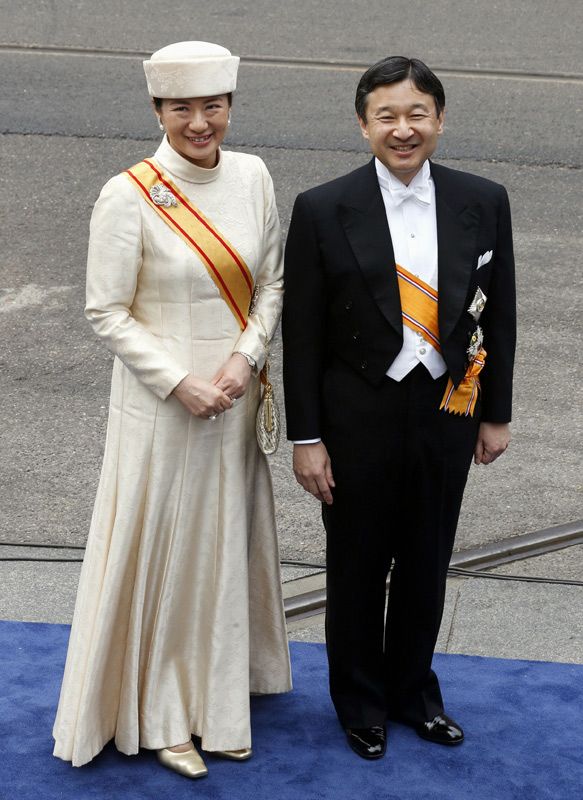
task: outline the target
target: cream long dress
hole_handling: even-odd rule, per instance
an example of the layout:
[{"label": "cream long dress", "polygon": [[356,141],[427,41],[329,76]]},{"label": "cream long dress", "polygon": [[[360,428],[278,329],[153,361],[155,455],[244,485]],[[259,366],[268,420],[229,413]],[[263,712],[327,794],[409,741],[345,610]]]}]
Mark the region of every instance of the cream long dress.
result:
[{"label": "cream long dress", "polygon": [[282,599],[271,478],[266,458],[258,451],[254,426],[260,391],[258,378],[253,378],[245,397],[213,422],[190,415],[170,392],[189,372],[209,380],[236,349],[264,364],[266,337],[273,336],[280,314],[283,293],[280,232],[271,179],[262,161],[255,156],[222,151],[216,169],[200,169],[181,157],[164,140],[154,157],[181,189],[243,256],[260,290],[255,309],[243,334],[198,257],[143,200],[125,174],[114,177],[104,186],[92,216],[88,263],[86,317],[115,355],[105,455],[80,582],[59,706],[54,727],[55,755],[78,766],[90,761],[113,736],[118,750],[135,755],[140,747],[158,749],[187,741],[192,734],[200,736],[205,751],[250,747],[249,693],[282,693],[292,688]]}]

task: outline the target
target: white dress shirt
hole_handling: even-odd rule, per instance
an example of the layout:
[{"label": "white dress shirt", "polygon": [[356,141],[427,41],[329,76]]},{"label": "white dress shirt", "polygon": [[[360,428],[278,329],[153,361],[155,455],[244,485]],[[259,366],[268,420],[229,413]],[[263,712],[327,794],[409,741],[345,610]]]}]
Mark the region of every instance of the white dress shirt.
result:
[{"label": "white dress shirt", "polygon": [[[376,158],[375,166],[388,221],[396,263],[403,267],[436,290],[438,272],[435,188],[430,172],[429,162],[425,161],[421,169],[406,187]],[[387,376],[397,381],[402,380],[417,364],[422,363],[434,379],[445,373],[446,365],[441,355],[418,333],[403,324],[403,347],[387,371]]]}]

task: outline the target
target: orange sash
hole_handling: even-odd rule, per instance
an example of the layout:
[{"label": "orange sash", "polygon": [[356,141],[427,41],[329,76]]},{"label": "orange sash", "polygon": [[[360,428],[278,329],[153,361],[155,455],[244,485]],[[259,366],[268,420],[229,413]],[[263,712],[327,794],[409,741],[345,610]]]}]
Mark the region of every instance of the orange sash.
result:
[{"label": "orange sash", "polygon": [[237,251],[202,213],[160,169],[157,164],[150,159],[146,159],[125,171],[141,195],[146,201],[168,225],[201,259],[209,275],[243,331],[246,327],[249,309],[254,287],[253,277],[243,259]]},{"label": "orange sash", "polygon": [[[438,293],[432,287],[397,264],[396,266],[401,303],[403,324],[422,335],[437,352],[441,353],[438,322]],[[467,370],[458,387],[454,388],[450,377],[439,408],[450,413],[473,416],[480,387],[479,374],[485,363],[486,351],[481,347],[471,360]]]}]

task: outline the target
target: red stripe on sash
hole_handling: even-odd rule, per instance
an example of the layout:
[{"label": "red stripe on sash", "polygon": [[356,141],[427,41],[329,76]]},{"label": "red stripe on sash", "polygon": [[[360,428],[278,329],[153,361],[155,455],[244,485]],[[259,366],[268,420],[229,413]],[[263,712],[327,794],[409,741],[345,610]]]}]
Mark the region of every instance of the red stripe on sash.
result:
[{"label": "red stripe on sash", "polygon": [[191,207],[184,200],[180,195],[177,196],[173,187],[168,184],[163,175],[149,159],[143,159],[153,170],[161,181],[173,194],[181,202],[184,207],[198,219],[221,244],[229,253],[239,268],[251,292],[253,291],[253,287],[250,281],[248,272],[242,264],[237,256],[224,239]]},{"label": "red stripe on sash", "polygon": [[[172,218],[161,206],[157,206],[157,211],[165,216],[173,227],[175,227],[196,249],[204,259],[211,269],[227,295],[236,313],[243,325],[243,329],[246,329],[247,321],[237,305],[232,295],[219,272],[212,261],[192,237],[177,223]],[[150,204],[152,201],[148,191],[140,181],[128,169],[126,171],[139,187],[147,199]],[[234,258],[239,266],[241,265],[230,249],[195,212],[183,203],[216,237],[225,247]],[[167,185],[158,171],[148,162],[166,186],[176,195],[172,188]]]}]

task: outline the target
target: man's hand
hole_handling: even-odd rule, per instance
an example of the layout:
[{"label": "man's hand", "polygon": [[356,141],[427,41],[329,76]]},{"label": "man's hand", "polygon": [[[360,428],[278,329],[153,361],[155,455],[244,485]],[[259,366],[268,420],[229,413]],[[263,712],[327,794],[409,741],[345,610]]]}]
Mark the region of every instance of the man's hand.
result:
[{"label": "man's hand", "polygon": [[313,495],[316,499],[329,505],[333,503],[331,490],[335,485],[332,472],[331,463],[326,447],[323,442],[312,444],[300,444],[294,445],[293,454],[293,468],[296,479],[304,489]]},{"label": "man's hand", "polygon": [[511,438],[509,423],[495,423],[481,422],[479,428],[478,435],[474,453],[474,462],[476,465],[493,463],[507,448]]}]

